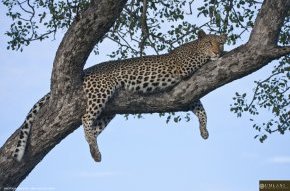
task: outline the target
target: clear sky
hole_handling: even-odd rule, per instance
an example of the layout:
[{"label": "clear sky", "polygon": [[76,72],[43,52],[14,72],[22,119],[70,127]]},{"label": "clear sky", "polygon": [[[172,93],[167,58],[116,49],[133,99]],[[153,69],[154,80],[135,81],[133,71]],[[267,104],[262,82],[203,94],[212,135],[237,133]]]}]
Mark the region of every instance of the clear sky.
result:
[{"label": "clear sky", "polygon": [[[256,133],[247,117],[237,118],[229,110],[235,91],[251,93],[254,86],[253,81],[261,79],[270,72],[272,64],[249,76],[226,85],[214,91],[201,99],[207,111],[208,119],[209,139],[205,141],[200,136],[196,117],[192,115],[192,120],[187,122],[165,124],[165,118],[159,118],[157,114],[153,115],[144,115],[144,119],[136,119],[132,117],[128,120],[121,116],[116,117],[99,137],[99,146],[102,153],[102,163],[95,163],[91,157],[81,128],[75,131],[53,149],[19,186],[19,190],[93,190],[110,191],[114,190],[125,191],[137,191],[159,190],[174,191],[178,190],[189,191],[195,190],[204,191],[249,191],[258,190],[258,181],[262,179],[290,179],[290,152],[287,148],[290,144],[289,133],[283,136],[277,135],[270,136],[264,144],[253,138]],[[21,53],[6,50],[6,43],[7,38],[3,35],[8,26],[8,22],[3,6],[0,5],[1,36],[0,53],[0,120],[1,124],[0,133],[0,145],[20,126],[29,110],[36,101],[49,91],[49,85],[53,59],[61,36],[57,37],[56,41],[47,40],[41,43],[35,42]],[[88,61],[88,65],[96,64],[104,60],[108,60],[102,50],[110,51],[111,47],[104,43],[100,56],[91,56]],[[265,112],[260,118],[266,117],[270,113]],[[246,37],[239,42],[244,44],[247,40]],[[227,47],[228,51],[234,47]]]}]

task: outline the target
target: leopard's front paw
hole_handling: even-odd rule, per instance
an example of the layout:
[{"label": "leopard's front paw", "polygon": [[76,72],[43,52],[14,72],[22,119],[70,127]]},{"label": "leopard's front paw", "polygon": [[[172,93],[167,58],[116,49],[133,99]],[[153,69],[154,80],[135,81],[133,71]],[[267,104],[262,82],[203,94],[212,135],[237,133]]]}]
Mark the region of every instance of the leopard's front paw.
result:
[{"label": "leopard's front paw", "polygon": [[209,134],[207,130],[208,129],[201,129],[200,132],[203,139],[208,139],[209,135]]}]

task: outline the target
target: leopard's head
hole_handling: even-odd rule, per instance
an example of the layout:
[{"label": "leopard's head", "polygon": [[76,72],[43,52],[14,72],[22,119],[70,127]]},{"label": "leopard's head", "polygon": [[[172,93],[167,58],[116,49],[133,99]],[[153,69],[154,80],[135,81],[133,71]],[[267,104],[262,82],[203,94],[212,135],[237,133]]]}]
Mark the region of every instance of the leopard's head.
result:
[{"label": "leopard's head", "polygon": [[217,60],[221,55],[223,51],[223,47],[227,39],[227,35],[224,34],[220,35],[207,34],[202,30],[201,29],[198,33],[198,46],[201,52],[202,52],[211,60]]}]

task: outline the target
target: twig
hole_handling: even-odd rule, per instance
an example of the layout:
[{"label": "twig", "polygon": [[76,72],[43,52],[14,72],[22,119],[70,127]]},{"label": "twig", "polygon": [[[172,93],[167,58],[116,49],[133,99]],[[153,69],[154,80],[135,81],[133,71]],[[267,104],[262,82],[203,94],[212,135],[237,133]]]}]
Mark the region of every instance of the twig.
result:
[{"label": "twig", "polygon": [[21,9],[25,12],[30,14],[33,15],[33,12],[30,11],[26,9],[21,5],[24,3],[28,1],[25,1],[21,2],[17,1],[17,3]]},{"label": "twig", "polygon": [[154,50],[157,55],[159,55],[159,53],[155,46],[154,45],[154,44],[148,36],[148,39],[150,43],[150,45]]},{"label": "twig", "polygon": [[270,76],[264,80],[259,82],[257,82],[257,87],[255,89],[253,97],[250,104],[248,105],[247,109],[249,109],[252,105],[256,97],[256,95],[259,89],[259,87],[261,87],[263,83],[264,83],[271,79],[272,77],[277,75],[281,73],[280,72],[276,72],[278,73],[275,73]]},{"label": "twig", "polygon": [[189,8],[189,13],[185,13],[188,15],[192,15],[193,14],[192,7],[192,3],[195,1],[193,0],[190,2],[188,2]]},{"label": "twig", "polygon": [[142,35],[141,33],[142,39],[139,46],[140,48],[140,57],[142,57],[144,49],[146,39],[147,39],[149,35],[148,33],[147,18],[146,13],[147,15],[147,0],[143,0],[143,8],[141,18],[141,27]]},{"label": "twig", "polygon": [[[129,49],[135,53],[133,54],[137,54],[139,52],[130,46],[131,45],[121,43],[120,41],[117,41],[112,38],[108,36],[106,37],[111,40],[112,40],[112,41],[117,43],[118,44],[122,47],[124,47],[128,49]],[[127,41],[123,41],[126,43],[127,43]]]}]

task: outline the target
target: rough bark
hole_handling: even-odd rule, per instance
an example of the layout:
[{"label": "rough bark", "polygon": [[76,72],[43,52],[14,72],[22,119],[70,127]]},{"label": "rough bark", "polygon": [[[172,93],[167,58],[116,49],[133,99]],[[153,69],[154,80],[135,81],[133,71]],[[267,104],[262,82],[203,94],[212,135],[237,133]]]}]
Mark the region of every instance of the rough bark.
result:
[{"label": "rough bark", "polygon": [[[83,67],[89,54],[92,50],[94,46],[107,31],[119,14],[126,0],[121,1],[109,0],[98,0],[90,5],[90,7],[80,16],[79,20],[74,22],[66,34],[57,52],[54,62],[51,90],[52,94],[49,104],[45,105],[34,122],[26,153],[24,159],[19,163],[11,159],[11,154],[16,142],[18,130],[12,135],[0,149],[0,188],[9,187],[17,187],[21,182],[51,149],[74,130],[80,126],[81,122],[81,117],[84,112],[85,105],[83,93],[81,87],[83,72]],[[168,91],[152,95],[141,95],[124,91],[120,91],[110,102],[103,115],[115,113],[119,114],[124,113],[145,113],[179,111],[186,111],[191,103],[213,90],[227,83],[240,78],[258,70],[273,60],[290,53],[290,47],[278,47],[277,42],[278,36],[285,17],[290,7],[290,0],[265,0],[258,15],[249,42],[229,52],[217,61],[208,63],[187,80],[182,82],[172,89]]]}]

